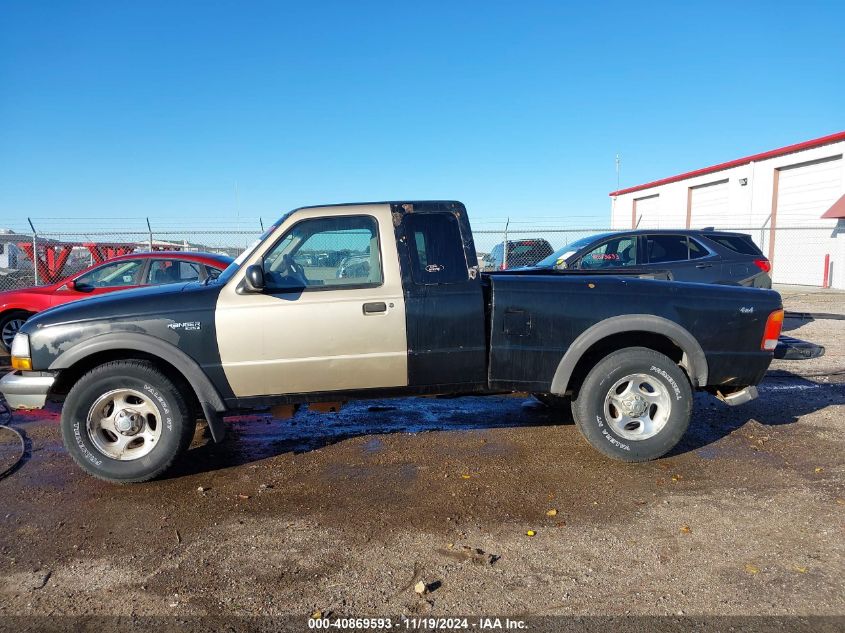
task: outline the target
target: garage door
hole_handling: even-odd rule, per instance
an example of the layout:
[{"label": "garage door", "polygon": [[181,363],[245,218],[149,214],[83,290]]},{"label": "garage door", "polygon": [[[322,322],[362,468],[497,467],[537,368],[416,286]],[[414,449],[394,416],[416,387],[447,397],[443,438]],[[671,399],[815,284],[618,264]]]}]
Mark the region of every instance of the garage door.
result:
[{"label": "garage door", "polygon": [[779,172],[775,241],[773,264],[774,282],[782,283],[820,286],[823,282],[825,254],[830,252],[831,232],[836,220],[820,220],[821,215],[841,196],[843,175],[842,155],[822,160],[783,168]]},{"label": "garage door", "polygon": [[690,228],[701,228],[712,226],[718,229],[729,227],[736,224],[730,213],[728,179],[690,188]]},{"label": "garage door", "polygon": [[634,200],[634,209],[633,226],[640,228],[661,228],[660,207],[660,199],[659,195],[653,195]]}]

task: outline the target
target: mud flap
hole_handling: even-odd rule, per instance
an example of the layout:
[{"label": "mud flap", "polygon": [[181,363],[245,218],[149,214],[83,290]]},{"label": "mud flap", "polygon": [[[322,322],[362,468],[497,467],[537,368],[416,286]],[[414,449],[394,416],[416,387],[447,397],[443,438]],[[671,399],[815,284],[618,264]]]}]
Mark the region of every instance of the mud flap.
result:
[{"label": "mud flap", "polygon": [[756,386],[748,386],[743,389],[727,394],[723,394],[718,390],[716,395],[719,399],[730,406],[739,406],[757,398],[758,396],[758,391]]},{"label": "mud flap", "polygon": [[214,442],[218,443],[222,442],[225,437],[226,432],[222,417],[217,411],[215,411],[211,404],[207,402],[202,402],[201,404],[204,416],[207,422]]}]

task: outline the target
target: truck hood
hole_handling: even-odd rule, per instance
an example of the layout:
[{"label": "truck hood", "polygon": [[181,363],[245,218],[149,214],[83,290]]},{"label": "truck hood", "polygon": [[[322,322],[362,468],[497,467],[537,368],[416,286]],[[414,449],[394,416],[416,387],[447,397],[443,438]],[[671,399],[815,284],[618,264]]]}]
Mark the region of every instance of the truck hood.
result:
[{"label": "truck hood", "polygon": [[131,289],[87,298],[51,308],[34,316],[24,324],[21,331],[28,334],[38,329],[47,328],[72,322],[76,323],[98,321],[137,320],[146,318],[152,315],[175,318],[180,314],[197,310],[214,304],[221,287],[218,283],[205,285],[199,282],[190,282]]}]

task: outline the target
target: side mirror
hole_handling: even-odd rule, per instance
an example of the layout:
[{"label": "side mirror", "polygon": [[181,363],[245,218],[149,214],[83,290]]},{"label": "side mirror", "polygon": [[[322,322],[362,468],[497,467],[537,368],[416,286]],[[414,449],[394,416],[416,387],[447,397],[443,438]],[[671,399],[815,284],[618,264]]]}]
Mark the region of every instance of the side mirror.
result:
[{"label": "side mirror", "polygon": [[260,265],[252,265],[247,268],[244,280],[245,284],[245,289],[247,292],[258,293],[262,292],[265,287],[265,281],[263,267]]},{"label": "side mirror", "polygon": [[90,292],[92,289],[92,287],[83,283],[81,283],[77,280],[70,280],[66,285],[68,289],[73,290],[79,292]]}]

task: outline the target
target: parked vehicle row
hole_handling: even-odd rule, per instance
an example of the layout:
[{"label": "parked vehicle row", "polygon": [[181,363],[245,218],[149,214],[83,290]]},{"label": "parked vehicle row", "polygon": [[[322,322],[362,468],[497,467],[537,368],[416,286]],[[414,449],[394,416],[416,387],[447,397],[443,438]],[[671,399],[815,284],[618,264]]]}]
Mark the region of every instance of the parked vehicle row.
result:
[{"label": "parked vehicle row", "polygon": [[[661,282],[597,268],[527,269],[480,273],[466,209],[460,202],[408,202],[302,207],[282,217],[256,244],[216,278],[129,290],[59,306],[30,318],[12,340],[12,371],[0,381],[0,390],[13,408],[42,408],[48,397],[63,400],[61,427],[67,451],[87,473],[114,482],[141,482],[163,474],[191,442],[197,417],[205,417],[215,442],[225,435],[223,416],[259,407],[428,394],[487,394],[521,390],[569,402],[578,428],[593,447],[615,459],[634,462],[657,458],[674,448],[690,422],[694,390],[706,390],[732,406],[753,399],[777,344],[784,312],[777,292],[734,286]],[[298,254],[354,250],[358,261],[350,262],[348,255],[313,258]]]},{"label": "parked vehicle row", "polygon": [[771,288],[771,264],[748,234],[703,229],[699,230],[638,230],[602,233],[586,237],[570,243],[555,252],[546,240],[538,238],[507,241],[507,252],[503,241],[480,259],[481,270],[487,271],[534,267],[553,270],[577,269],[588,270],[621,271],[635,268],[646,272],[650,270],[666,272],[672,280],[705,283],[732,284],[761,288]]},{"label": "parked vehicle row", "polygon": [[159,251],[123,255],[89,267],[71,276],[52,284],[0,292],[0,344],[4,351],[9,351],[15,334],[31,316],[51,307],[106,293],[143,286],[192,281],[203,281],[215,277],[231,263],[232,259],[224,255],[194,252],[171,251]]},{"label": "parked vehicle row", "polygon": [[481,271],[492,271],[531,266],[544,259],[553,253],[553,249],[547,240],[539,238],[529,238],[531,239],[511,240],[495,245],[492,250],[480,259]]}]

